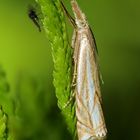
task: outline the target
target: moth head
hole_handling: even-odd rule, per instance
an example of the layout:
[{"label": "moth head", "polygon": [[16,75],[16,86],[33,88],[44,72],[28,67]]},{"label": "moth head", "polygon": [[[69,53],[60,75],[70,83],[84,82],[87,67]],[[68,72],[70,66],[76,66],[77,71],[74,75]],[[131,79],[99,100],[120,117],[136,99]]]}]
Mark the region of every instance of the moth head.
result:
[{"label": "moth head", "polygon": [[76,19],[76,23],[78,28],[84,28],[88,26],[86,18],[84,14],[81,16],[81,17]]}]

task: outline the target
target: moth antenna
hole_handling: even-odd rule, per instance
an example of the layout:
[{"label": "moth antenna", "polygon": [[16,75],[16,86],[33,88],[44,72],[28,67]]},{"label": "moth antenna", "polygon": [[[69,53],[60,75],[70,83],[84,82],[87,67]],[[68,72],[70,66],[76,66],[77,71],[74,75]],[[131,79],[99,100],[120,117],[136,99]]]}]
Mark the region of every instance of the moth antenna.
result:
[{"label": "moth antenna", "polygon": [[64,5],[62,1],[60,1],[61,3],[62,8],[64,12],[68,18],[73,27],[76,28],[76,24],[74,18],[70,15],[68,11]]}]

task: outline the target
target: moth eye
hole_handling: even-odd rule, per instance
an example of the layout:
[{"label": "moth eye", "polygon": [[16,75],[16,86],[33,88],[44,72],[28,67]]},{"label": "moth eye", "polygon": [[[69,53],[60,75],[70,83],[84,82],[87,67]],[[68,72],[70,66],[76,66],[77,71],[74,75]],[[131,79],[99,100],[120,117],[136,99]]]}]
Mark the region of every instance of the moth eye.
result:
[{"label": "moth eye", "polygon": [[85,27],[87,25],[83,22],[81,22],[82,27]]}]

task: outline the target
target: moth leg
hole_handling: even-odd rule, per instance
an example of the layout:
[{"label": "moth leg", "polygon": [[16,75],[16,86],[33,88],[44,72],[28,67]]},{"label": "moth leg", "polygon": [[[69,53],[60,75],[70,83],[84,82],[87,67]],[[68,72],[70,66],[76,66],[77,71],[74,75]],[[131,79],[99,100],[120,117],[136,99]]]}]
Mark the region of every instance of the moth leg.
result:
[{"label": "moth leg", "polygon": [[75,87],[76,85],[76,80],[77,72],[76,68],[77,66],[75,62],[74,66],[73,77],[72,81],[72,85],[70,86]]},{"label": "moth leg", "polygon": [[74,49],[76,42],[76,36],[77,38],[76,30],[74,30],[73,33],[72,38],[71,47]]},{"label": "moth leg", "polygon": [[74,98],[76,93],[75,90],[74,90],[71,95],[69,99],[66,104],[62,107],[62,110],[66,108],[66,106],[67,108],[70,103],[71,103]]},{"label": "moth leg", "polygon": [[73,75],[72,84],[71,85],[72,89],[74,88],[74,90],[72,90],[70,98],[69,99],[67,103],[63,106],[63,110],[64,109],[71,103],[74,98],[76,93],[76,88],[75,90],[76,84],[76,74],[77,76],[76,70],[77,72],[76,67],[76,62],[74,65],[74,71]]}]

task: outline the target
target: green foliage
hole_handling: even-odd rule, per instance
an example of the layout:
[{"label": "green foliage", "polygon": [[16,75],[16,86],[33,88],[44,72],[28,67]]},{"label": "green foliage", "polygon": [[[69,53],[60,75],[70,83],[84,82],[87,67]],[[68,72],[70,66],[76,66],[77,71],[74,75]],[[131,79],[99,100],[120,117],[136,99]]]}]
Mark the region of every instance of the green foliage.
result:
[{"label": "green foliage", "polygon": [[15,102],[16,108],[15,116],[12,121],[11,128],[11,130],[13,130],[14,139],[19,140],[23,139],[38,140],[38,139],[42,140],[45,138],[47,138],[47,133],[46,133],[48,125],[47,127],[47,124],[45,122],[47,115],[47,104],[45,104],[47,94],[46,92],[45,83],[46,82],[39,79],[34,78],[30,76],[26,73],[27,74],[21,74],[18,78],[17,85]]},{"label": "green foliage", "polygon": [[[9,126],[10,134],[9,136],[13,138],[12,140],[52,140],[59,140],[63,139],[64,135],[61,135],[64,133],[69,134],[62,128],[64,128],[64,124],[60,117],[56,111],[56,106],[53,101],[55,99],[50,99],[49,96],[47,83],[47,79],[46,79],[42,77],[36,77],[32,76],[29,74],[25,73],[21,73],[18,77],[16,88],[16,92],[14,100],[15,108],[15,112],[13,117],[10,117],[10,122]],[[56,114],[53,113],[56,112]],[[61,121],[61,126],[60,124]]]},{"label": "green foliage", "polygon": [[0,109],[0,140],[6,140],[7,138],[7,125],[8,119],[6,115],[3,111],[2,106]]},{"label": "green foliage", "polygon": [[8,125],[7,127],[8,121],[8,119],[6,114],[5,111],[8,113],[10,113],[11,112],[10,101],[8,97],[9,86],[6,79],[6,75],[4,71],[0,65],[0,140],[6,140],[7,138],[7,133],[8,127],[7,129]]},{"label": "green foliage", "polygon": [[[5,138],[9,140],[24,140],[28,139],[33,140],[42,140],[46,139],[50,140],[53,139],[57,140],[66,139],[72,139],[64,128],[66,127],[54,101],[52,87],[49,89],[48,83],[48,79],[42,77],[38,78],[29,74],[25,73],[16,73],[17,77],[15,77],[17,84],[13,83],[9,86],[8,81],[7,83],[6,74],[0,66],[0,106],[3,106],[0,109],[0,139],[4,140]],[[51,43],[52,53],[54,64],[53,80],[55,91],[58,101],[58,105],[66,121],[69,130],[72,135],[75,134],[75,107],[71,101],[64,109],[64,107],[69,101],[71,97],[72,65],[72,50],[68,43],[67,33],[66,29],[65,20],[61,6],[60,2],[57,0],[39,0],[37,1],[41,8],[42,16],[42,20],[43,26]],[[15,78],[13,81],[15,82]],[[52,95],[51,97],[48,96]]]},{"label": "green foliage", "polygon": [[59,0],[36,0],[36,2],[40,5],[42,14],[43,16],[42,22],[48,38],[51,44],[52,49],[52,53],[54,65],[54,73],[53,71],[54,80],[53,82],[55,87],[55,91],[58,101],[58,105],[61,110],[62,110],[62,114],[63,114],[66,120],[68,127],[68,128],[72,134],[74,134],[75,128],[75,110],[74,106],[72,102],[66,107],[64,109],[64,107],[68,102],[71,96],[71,90],[72,70],[72,52],[71,48],[68,43],[67,33],[66,29],[65,20],[61,5]]}]

